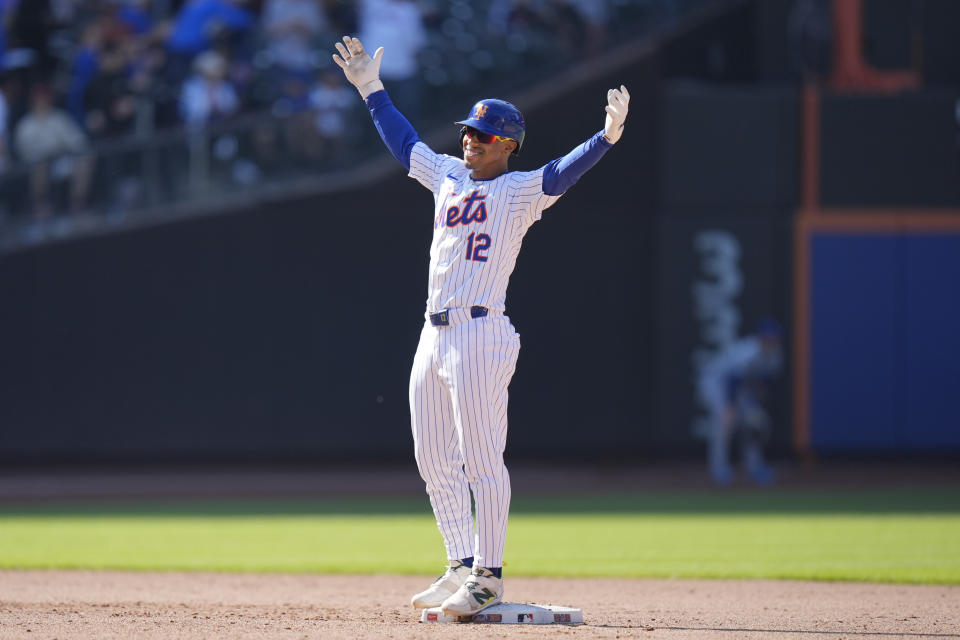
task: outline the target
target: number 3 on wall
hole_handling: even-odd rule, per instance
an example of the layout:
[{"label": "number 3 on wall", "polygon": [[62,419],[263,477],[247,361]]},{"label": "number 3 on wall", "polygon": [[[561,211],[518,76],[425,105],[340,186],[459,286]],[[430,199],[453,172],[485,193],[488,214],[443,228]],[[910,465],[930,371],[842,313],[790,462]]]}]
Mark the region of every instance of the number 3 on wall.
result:
[{"label": "number 3 on wall", "polygon": [[472,232],[467,239],[467,246],[465,258],[471,260],[482,262],[487,262],[487,257],[486,252],[489,248],[491,243],[491,239],[489,235],[482,233],[478,234]]}]

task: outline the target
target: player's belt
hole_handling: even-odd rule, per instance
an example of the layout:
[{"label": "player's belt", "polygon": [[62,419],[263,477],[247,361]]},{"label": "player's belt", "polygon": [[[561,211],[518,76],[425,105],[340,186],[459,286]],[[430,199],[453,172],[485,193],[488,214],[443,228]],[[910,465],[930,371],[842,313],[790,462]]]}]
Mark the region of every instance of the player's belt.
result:
[{"label": "player's belt", "polygon": [[[432,326],[450,326],[450,310],[448,309],[429,315],[429,320]],[[481,306],[472,306],[469,308],[470,316],[473,319],[486,316],[488,313],[488,308]]]}]

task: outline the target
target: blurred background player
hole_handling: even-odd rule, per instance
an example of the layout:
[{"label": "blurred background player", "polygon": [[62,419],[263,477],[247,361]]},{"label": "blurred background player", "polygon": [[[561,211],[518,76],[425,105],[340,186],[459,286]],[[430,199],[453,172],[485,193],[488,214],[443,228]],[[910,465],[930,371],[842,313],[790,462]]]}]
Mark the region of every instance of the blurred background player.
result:
[{"label": "blurred background player", "polygon": [[716,484],[725,485],[733,481],[733,470],[730,460],[731,441],[735,439],[740,443],[741,463],[753,482],[766,485],[773,481],[773,471],[764,460],[763,445],[769,435],[770,421],[765,405],[769,385],[782,369],[781,328],[775,320],[768,318],[760,322],[754,333],[731,343],[722,349],[704,366],[699,382],[700,395],[709,409],[708,448],[709,473]]}]

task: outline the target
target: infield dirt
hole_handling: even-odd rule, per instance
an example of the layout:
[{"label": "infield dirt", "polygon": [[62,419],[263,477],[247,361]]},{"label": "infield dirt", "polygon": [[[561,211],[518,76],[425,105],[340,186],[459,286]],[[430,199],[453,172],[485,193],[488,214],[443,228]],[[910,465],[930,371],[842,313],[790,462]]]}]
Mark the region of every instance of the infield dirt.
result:
[{"label": "infield dirt", "polygon": [[509,601],[549,603],[582,607],[586,624],[577,626],[536,626],[420,623],[418,614],[407,604],[412,593],[421,589],[430,578],[405,576],[344,576],[76,571],[1,571],[0,576],[0,638],[32,639],[149,638],[199,639],[204,638],[324,639],[411,638],[659,638],[672,640],[716,638],[960,638],[960,587],[781,581],[721,581],[509,578],[506,583]]}]

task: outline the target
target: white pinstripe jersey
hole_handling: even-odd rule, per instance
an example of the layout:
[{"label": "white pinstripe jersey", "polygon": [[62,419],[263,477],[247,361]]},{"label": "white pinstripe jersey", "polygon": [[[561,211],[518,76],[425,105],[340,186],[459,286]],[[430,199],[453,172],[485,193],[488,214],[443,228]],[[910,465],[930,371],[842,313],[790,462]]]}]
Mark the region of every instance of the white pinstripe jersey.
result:
[{"label": "white pinstripe jersey", "polygon": [[511,171],[489,180],[474,180],[460,158],[433,152],[424,142],[417,142],[411,151],[409,175],[433,192],[435,201],[434,232],[431,246],[427,304],[428,313],[480,305],[493,310],[504,311],[507,288],[525,233],[560,196],[548,196],[542,191],[543,169],[527,172]]}]

